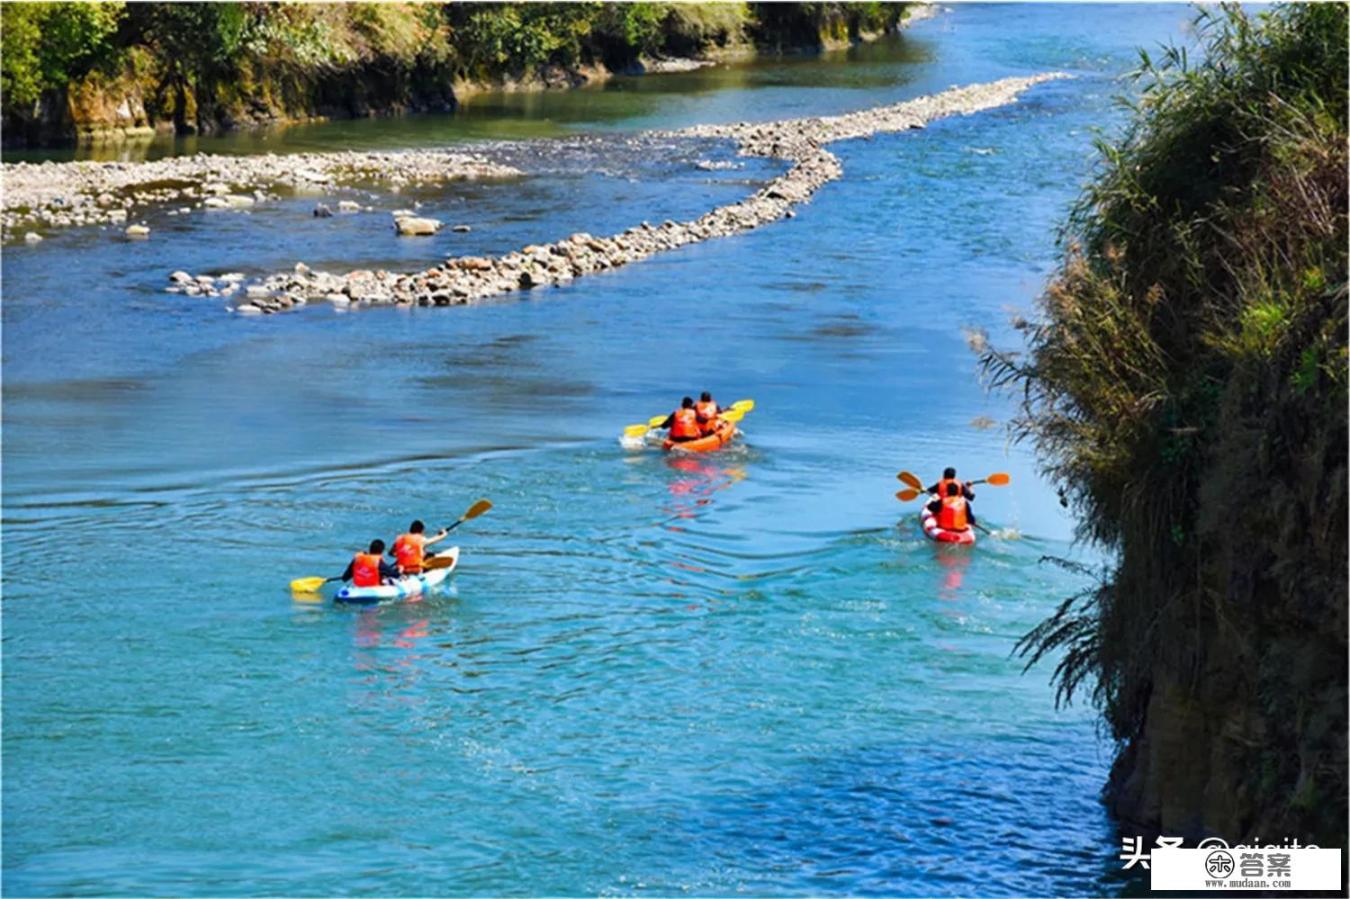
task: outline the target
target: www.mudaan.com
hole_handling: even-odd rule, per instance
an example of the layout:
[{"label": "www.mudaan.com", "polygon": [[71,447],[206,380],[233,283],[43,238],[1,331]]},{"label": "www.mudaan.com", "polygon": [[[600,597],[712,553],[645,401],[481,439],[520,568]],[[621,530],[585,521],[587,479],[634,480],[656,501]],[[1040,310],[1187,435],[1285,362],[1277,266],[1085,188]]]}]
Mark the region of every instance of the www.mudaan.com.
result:
[{"label": "www.mudaan.com", "polygon": [[1292,888],[1292,881],[1286,880],[1206,880],[1206,887],[1216,889],[1287,889]]}]

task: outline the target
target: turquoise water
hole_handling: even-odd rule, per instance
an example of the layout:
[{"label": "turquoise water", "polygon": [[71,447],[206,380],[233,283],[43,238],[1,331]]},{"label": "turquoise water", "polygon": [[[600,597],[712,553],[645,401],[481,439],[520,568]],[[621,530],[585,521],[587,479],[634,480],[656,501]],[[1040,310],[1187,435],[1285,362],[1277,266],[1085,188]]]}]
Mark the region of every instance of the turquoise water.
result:
[{"label": "turquoise water", "polygon": [[[1045,669],[1023,676],[1011,645],[1084,581],[1039,559],[1072,553],[1070,521],[1003,430],[972,427],[977,415],[1007,421],[1010,402],[986,395],[960,329],[979,326],[1009,344],[1008,314],[1027,308],[1054,263],[1053,231],[1090,168],[1092,129],[1120,122],[1110,103],[1137,47],[1183,34],[1185,7],[961,7],[855,64],[830,58],[746,67],[735,83],[681,89],[672,75],[627,108],[604,92],[548,95],[526,115],[556,123],[559,144],[509,146],[530,178],[416,194],[435,213],[475,230],[402,243],[387,233],[387,213],[410,195],[367,197],[381,212],[314,221],[311,196],[267,204],[251,214],[151,216],[152,239],[135,244],[95,229],[4,249],[3,875],[8,894],[782,894],[1044,894],[1120,892],[1119,841],[1097,798],[1112,753],[1088,708],[1055,712]],[[630,137],[643,128],[854,109],[966,83],[1054,68],[1079,77],[1037,87],[1018,105],[900,135],[835,146],[846,170],[792,220],[544,291],[468,309],[338,312],[322,307],[256,321],[225,315],[222,302],[162,293],[167,272],[426,264],[450,253],[491,251],[699,211],[744,194],[777,169],[764,161],[709,174],[691,161],[730,158],[723,147],[664,148]],[[362,612],[294,601],[285,586],[295,576],[337,573],[360,543],[394,535],[414,516],[445,524],[481,495],[497,507],[457,531],[463,565],[443,595]],[[692,461],[620,451],[618,431],[703,388],[756,400],[743,448]],[[1013,533],[969,551],[936,549],[892,496],[900,467],[933,476],[946,463],[968,474],[1011,471],[1013,486],[980,493],[981,519]],[[349,145],[460,140],[458,119],[328,125]],[[478,139],[515,139],[518,119],[477,121]]]}]

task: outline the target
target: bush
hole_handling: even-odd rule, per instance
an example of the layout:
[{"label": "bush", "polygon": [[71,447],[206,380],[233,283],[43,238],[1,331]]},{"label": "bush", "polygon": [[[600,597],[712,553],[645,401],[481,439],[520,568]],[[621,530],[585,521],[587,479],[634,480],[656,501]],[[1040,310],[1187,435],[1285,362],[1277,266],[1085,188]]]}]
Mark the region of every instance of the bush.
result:
[{"label": "bush", "polygon": [[1063,701],[1088,682],[1126,754],[1148,737],[1151,703],[1172,687],[1222,712],[1195,726],[1209,734],[1216,758],[1242,756],[1236,770],[1266,772],[1251,782],[1218,784],[1242,809],[1225,827],[1343,839],[1346,791],[1347,239],[1346,7],[1341,4],[1294,4],[1251,19],[1235,6],[1199,14],[1205,59],[1195,67],[1179,49],[1155,61],[1143,55],[1132,126],[1118,144],[1102,143],[1100,171],[1069,217],[1066,259],[1042,300],[1043,321],[1029,328],[1030,357],[995,352],[985,359],[995,384],[1018,386],[1025,397],[1017,435],[1032,440],[1067,504],[1077,510],[1082,536],[1117,552],[1117,562],[1102,586],[1068,602],[1020,646],[1032,658],[1062,650],[1057,676]]}]

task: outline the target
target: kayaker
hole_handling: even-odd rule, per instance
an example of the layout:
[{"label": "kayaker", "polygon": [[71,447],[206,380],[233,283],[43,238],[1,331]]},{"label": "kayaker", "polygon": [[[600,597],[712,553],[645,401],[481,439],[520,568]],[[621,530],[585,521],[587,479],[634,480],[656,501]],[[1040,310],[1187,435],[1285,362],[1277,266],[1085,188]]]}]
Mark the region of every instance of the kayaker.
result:
[{"label": "kayaker", "polygon": [[364,553],[357,552],[341,576],[342,581],[352,581],[356,587],[369,587],[378,586],[386,579],[396,581],[400,573],[395,565],[385,562],[383,555],[387,546],[383,540],[375,539],[369,545],[368,551]]},{"label": "kayaker", "polygon": [[425,524],[420,520],[414,520],[409,527],[409,531],[396,538],[392,551],[400,572],[405,575],[422,573],[425,547],[444,539],[448,534],[448,530],[444,529],[434,537],[425,537]]},{"label": "kayaker", "polygon": [[944,470],[942,479],[927,489],[928,493],[941,499],[947,495],[947,488],[949,484],[956,484],[966,500],[973,502],[975,495],[973,488],[956,478],[956,468],[949,467]]},{"label": "kayaker", "polygon": [[681,442],[698,439],[704,435],[699,425],[694,401],[692,397],[684,396],[681,402],[681,407],[673,412],[659,427],[669,430],[669,439],[675,442]]},{"label": "kayaker", "polygon": [[966,531],[977,524],[971,505],[962,493],[962,485],[953,481],[946,485],[946,495],[932,501],[927,509],[935,515],[938,527],[944,530],[955,532]]},{"label": "kayaker", "polygon": [[699,424],[703,434],[710,434],[716,430],[718,423],[718,416],[722,410],[713,399],[710,392],[703,391],[698,402],[694,407]]}]

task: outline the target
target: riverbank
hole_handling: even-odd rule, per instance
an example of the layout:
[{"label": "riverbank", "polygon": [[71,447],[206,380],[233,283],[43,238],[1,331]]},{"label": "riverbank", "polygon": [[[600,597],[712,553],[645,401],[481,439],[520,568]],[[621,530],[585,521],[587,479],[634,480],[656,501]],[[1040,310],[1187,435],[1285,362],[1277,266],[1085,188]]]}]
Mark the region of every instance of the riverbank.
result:
[{"label": "riverbank", "polygon": [[[740,155],[786,160],[792,167],[744,200],[713,209],[697,219],[680,222],[668,220],[658,226],[645,222],[605,238],[582,232],[549,244],[535,244],[499,257],[472,256],[452,258],[423,272],[407,273],[364,269],[341,274],[310,270],[306,265],[244,285],[245,301],[233,308],[239,314],[271,314],[318,301],[342,306],[401,305],[436,306],[465,305],[513,291],[569,283],[577,277],[630,264],[664,251],[707,240],[741,233],[793,215],[794,207],[809,200],[821,186],[842,176],[842,164],[824,146],[830,143],[919,128],[941,117],[970,114],[1014,102],[1020,94],[1039,83],[1067,76],[1058,72],[963,87],[897,104],[829,117],[694,127],[659,135],[670,138],[731,140]],[[178,293],[188,281],[181,278],[170,284],[168,290]],[[439,222],[428,226],[433,233]]]},{"label": "riverbank", "polygon": [[3,66],[3,139],[7,148],[142,142],[164,134],[209,134],[269,125],[456,109],[464,100],[485,91],[566,89],[601,83],[617,72],[678,71],[728,57],[830,49],[897,33],[909,14],[908,4],[830,3],[587,4],[543,3],[216,4],[106,2],[95,6],[14,2],[0,7]]}]

